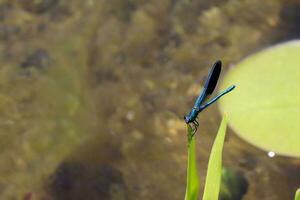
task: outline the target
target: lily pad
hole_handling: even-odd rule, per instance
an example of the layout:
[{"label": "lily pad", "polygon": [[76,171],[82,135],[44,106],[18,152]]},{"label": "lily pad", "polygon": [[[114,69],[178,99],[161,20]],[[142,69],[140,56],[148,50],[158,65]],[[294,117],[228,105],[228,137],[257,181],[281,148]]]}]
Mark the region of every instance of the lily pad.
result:
[{"label": "lily pad", "polygon": [[296,157],[300,157],[300,41],[291,41],[271,47],[246,58],[231,69],[224,79],[220,88],[221,90],[232,84],[238,85],[236,90],[221,100],[219,105],[222,111],[228,114],[228,118],[229,126],[242,138],[250,143],[267,151],[272,151],[278,154]]}]

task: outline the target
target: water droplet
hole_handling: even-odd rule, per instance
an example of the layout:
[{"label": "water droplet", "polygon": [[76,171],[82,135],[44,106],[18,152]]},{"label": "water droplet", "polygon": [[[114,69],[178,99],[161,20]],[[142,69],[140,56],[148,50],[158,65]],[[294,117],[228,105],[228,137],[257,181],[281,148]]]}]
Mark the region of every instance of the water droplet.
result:
[{"label": "water droplet", "polygon": [[272,158],[276,155],[275,152],[270,151],[269,153],[268,151],[268,155],[271,159]]}]

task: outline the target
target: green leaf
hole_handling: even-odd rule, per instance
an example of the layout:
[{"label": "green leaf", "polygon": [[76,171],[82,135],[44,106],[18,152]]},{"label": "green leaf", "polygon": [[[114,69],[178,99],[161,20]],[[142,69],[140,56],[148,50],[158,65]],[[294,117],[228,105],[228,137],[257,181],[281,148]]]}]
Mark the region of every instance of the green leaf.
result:
[{"label": "green leaf", "polygon": [[300,200],[300,187],[296,192],[295,196],[295,200]]},{"label": "green leaf", "polygon": [[299,90],[300,80],[300,40],[274,46],[248,57],[239,63],[229,71],[220,87],[220,91],[232,84],[237,85],[237,89],[232,93],[223,98],[219,101],[222,112],[227,113],[229,126],[241,137],[250,143],[255,145],[267,151],[271,151],[283,155],[300,157],[300,147],[299,143],[300,139],[300,123],[298,123],[300,114],[300,94]]},{"label": "green leaf", "polygon": [[225,114],[222,121],[218,132],[213,145],[210,156],[208,166],[207,174],[205,184],[204,192],[203,196],[203,200],[218,200],[221,182],[222,166],[222,153],[225,136],[227,123],[227,118]]},{"label": "green leaf", "polygon": [[198,199],[199,189],[199,177],[197,168],[196,157],[196,147],[195,136],[193,136],[193,132],[192,128],[188,125],[187,124],[188,138],[188,156],[187,175],[187,185],[186,189],[185,200],[196,200]]}]

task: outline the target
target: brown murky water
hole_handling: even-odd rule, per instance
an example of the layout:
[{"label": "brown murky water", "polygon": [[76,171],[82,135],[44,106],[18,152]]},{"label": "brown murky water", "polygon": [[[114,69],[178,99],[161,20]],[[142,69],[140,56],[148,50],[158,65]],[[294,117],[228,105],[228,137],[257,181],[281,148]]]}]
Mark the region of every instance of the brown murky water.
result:
[{"label": "brown murky water", "polygon": [[[211,63],[217,59],[222,59],[226,68],[249,54],[274,43],[299,37],[300,2],[294,1],[225,0],[221,1],[197,0],[153,0],[149,1],[125,0],[71,0],[0,0],[0,166],[0,199],[11,200],[19,199],[90,200],[96,199],[129,200],[141,199],[145,200],[162,199],[179,200],[184,198],[186,167],[186,133],[182,117],[190,108]],[[283,200],[292,199],[296,188],[300,186],[300,160],[277,157],[271,159],[263,152],[241,140],[229,129],[224,150],[224,166],[240,172],[247,179],[249,187],[243,200]],[[200,116],[200,129],[197,136],[199,165],[202,183],[205,176],[206,165],[212,143],[220,121],[220,115],[216,105]]]}]

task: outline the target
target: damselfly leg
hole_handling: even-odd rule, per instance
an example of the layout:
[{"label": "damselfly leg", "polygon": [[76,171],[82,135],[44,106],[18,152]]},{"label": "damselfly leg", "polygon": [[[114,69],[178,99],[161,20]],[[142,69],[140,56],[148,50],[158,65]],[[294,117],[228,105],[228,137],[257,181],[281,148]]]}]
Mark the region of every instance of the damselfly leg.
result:
[{"label": "damselfly leg", "polygon": [[195,124],[198,129],[199,126],[199,122],[196,120],[198,119],[197,117],[194,121]]},{"label": "damselfly leg", "polygon": [[199,123],[196,118],[193,122],[192,120],[193,127],[192,128],[193,131],[192,136],[194,136],[199,126]]}]

